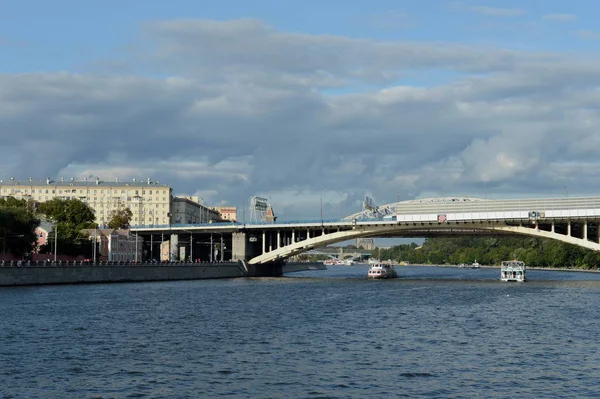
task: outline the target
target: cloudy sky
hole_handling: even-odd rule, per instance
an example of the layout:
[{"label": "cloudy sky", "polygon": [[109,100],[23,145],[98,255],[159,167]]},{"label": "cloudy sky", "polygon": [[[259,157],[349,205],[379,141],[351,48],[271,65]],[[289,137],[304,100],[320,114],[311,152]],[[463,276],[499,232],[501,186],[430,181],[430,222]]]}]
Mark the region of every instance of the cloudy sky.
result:
[{"label": "cloudy sky", "polygon": [[201,196],[209,204],[242,205],[252,194],[270,198],[280,219],[319,218],[321,199],[325,218],[359,211],[362,198],[369,194],[378,205],[423,196],[474,196],[495,198],[598,195],[600,184],[600,51],[599,3],[593,0],[413,1],[382,1],[159,0],[6,0],[0,6],[0,178],[46,178],[97,176],[105,180],[151,178],[173,186],[175,193]]}]

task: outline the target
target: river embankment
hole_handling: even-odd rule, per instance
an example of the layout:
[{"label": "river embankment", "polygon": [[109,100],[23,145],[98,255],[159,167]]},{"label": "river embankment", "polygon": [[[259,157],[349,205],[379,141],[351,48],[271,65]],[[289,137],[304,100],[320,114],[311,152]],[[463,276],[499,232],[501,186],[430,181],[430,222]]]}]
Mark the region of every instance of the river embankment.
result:
[{"label": "river embankment", "polygon": [[[546,267],[532,266],[526,266],[527,270],[539,270],[554,271],[575,272],[579,272],[596,273],[600,272],[600,270],[596,269],[567,268]],[[445,265],[423,264],[419,264],[401,265],[401,266],[397,264],[393,266],[399,267],[412,266],[427,266],[432,267],[455,268],[460,268],[473,269],[469,266],[463,267],[456,265]],[[480,265],[480,268],[488,268],[492,269],[494,268],[499,269],[501,265]]]},{"label": "river embankment", "polygon": [[[89,264],[82,262],[40,262],[12,261],[3,263],[0,267],[0,286],[22,286],[68,284],[114,283],[211,279],[240,278],[253,276],[246,265],[241,262],[214,262],[194,263],[178,262],[125,264],[124,262]],[[326,269],[325,267],[316,263],[288,263],[281,268],[284,273],[308,270]]]}]

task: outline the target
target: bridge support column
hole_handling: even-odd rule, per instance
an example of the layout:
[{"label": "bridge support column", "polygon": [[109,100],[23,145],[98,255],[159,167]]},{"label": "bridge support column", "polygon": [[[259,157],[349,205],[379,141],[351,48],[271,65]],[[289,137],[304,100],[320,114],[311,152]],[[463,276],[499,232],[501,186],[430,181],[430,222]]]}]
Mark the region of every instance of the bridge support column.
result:
[{"label": "bridge support column", "polygon": [[569,236],[573,235],[570,233],[572,232],[571,225],[571,221],[569,220],[567,224],[567,236],[571,237]]},{"label": "bridge support column", "polygon": [[295,239],[295,230],[292,230],[291,240],[293,244],[294,243],[296,242]]},{"label": "bridge support column", "polygon": [[176,234],[171,234],[169,240],[169,260],[172,261],[178,260],[178,235]]},{"label": "bridge support column", "polygon": [[235,261],[247,260],[246,241],[246,234],[241,232],[233,232],[232,235],[232,260]]},{"label": "bridge support column", "polygon": [[552,222],[551,227],[551,232],[554,233],[555,233],[555,224],[556,223]]},{"label": "bridge support column", "polygon": [[277,238],[276,249],[277,249],[281,247],[281,239],[280,230],[277,230]]},{"label": "bridge support column", "polygon": [[264,254],[266,250],[266,236],[265,231],[263,231],[262,236],[262,254]]},{"label": "bridge support column", "polygon": [[282,270],[283,268],[283,261],[276,261],[264,264],[260,264],[256,265],[249,264],[247,265],[248,271],[248,276],[253,277],[281,277],[283,274]]},{"label": "bridge support column", "polygon": [[583,230],[583,239],[586,240],[588,239],[588,224],[587,220],[584,221]]}]

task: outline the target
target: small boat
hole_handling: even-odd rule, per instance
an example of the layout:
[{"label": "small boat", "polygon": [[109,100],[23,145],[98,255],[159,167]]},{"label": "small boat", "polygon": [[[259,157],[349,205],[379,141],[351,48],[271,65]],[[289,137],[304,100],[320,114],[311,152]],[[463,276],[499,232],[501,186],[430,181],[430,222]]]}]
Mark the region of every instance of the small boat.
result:
[{"label": "small boat", "polygon": [[343,261],[338,259],[328,259],[324,261],[323,260],[323,264],[327,266],[332,266],[343,265],[347,264]]},{"label": "small boat", "polygon": [[472,269],[478,269],[480,268],[480,264],[475,260],[475,261],[471,266]]},{"label": "small boat", "polygon": [[394,278],[398,277],[397,273],[395,269],[392,265],[388,264],[380,263],[373,263],[368,271],[367,278],[370,279],[383,279]]},{"label": "small boat", "polygon": [[501,261],[501,281],[506,282],[526,282],[526,268],[524,262],[520,261],[512,260],[514,261]]},{"label": "small boat", "polygon": [[354,265],[354,261],[351,259],[348,259],[344,260],[343,264],[347,266],[351,266]]}]

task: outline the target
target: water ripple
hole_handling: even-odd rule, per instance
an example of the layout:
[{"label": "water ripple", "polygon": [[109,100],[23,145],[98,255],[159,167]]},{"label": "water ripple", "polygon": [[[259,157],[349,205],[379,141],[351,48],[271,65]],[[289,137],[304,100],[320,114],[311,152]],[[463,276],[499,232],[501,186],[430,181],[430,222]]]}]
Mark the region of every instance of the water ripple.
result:
[{"label": "water ripple", "polygon": [[304,273],[278,279],[249,279],[105,285],[88,285],[0,289],[0,374],[3,378],[0,388],[1,398],[41,397],[46,398],[186,398],[209,397],[261,398],[470,397],[503,398],[575,398],[600,396],[600,308],[596,305],[600,287],[599,277],[570,273],[532,271],[529,284],[508,285],[497,282],[497,270],[468,271],[443,268],[401,268],[402,278],[382,284],[365,280],[362,266]]}]

